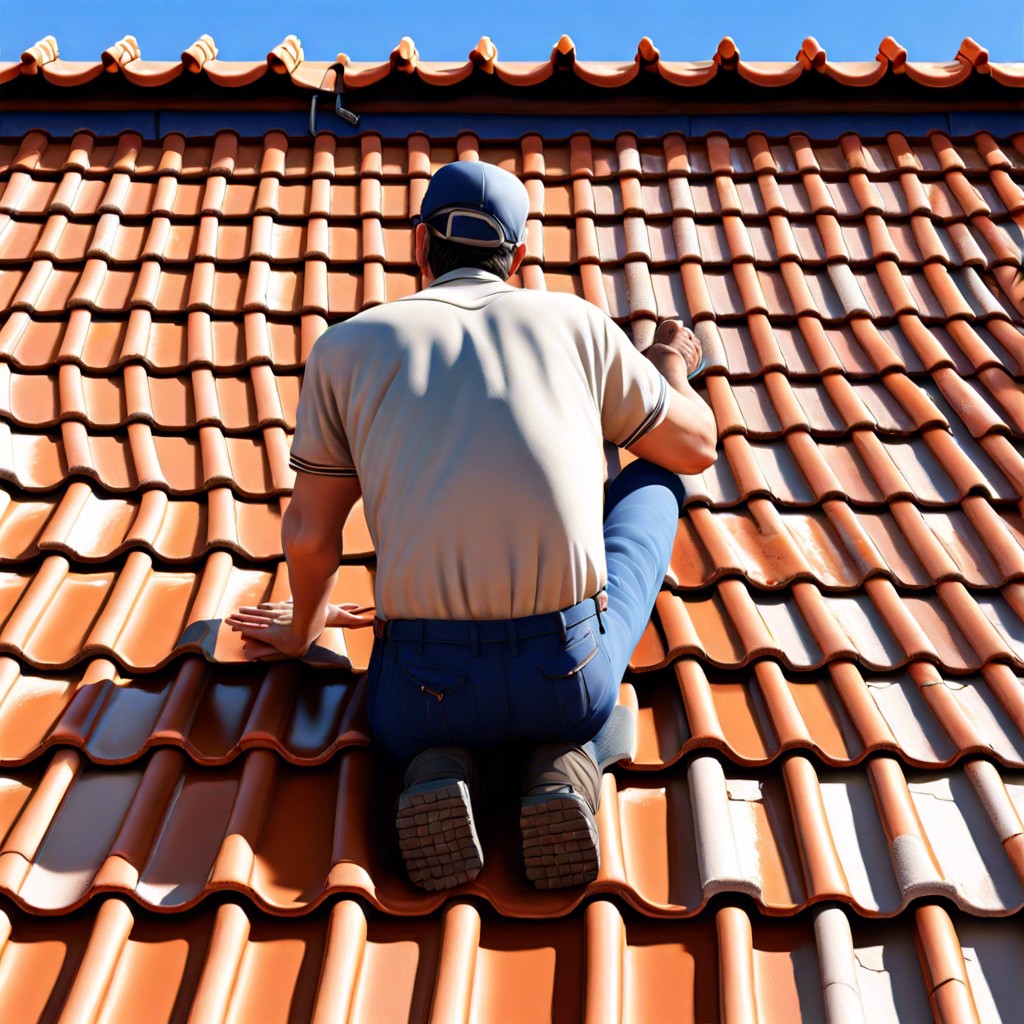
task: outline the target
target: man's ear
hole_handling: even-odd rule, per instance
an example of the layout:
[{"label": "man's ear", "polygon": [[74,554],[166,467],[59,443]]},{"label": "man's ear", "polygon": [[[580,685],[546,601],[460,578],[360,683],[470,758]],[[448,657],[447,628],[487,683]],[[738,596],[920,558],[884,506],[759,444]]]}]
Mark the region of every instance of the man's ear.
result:
[{"label": "man's ear", "polygon": [[430,269],[428,257],[430,242],[430,233],[426,225],[422,222],[415,227],[414,244],[416,261],[423,278],[424,285],[429,284],[433,279],[433,275]]},{"label": "man's ear", "polygon": [[510,278],[519,268],[526,254],[526,243],[522,243],[517,246],[514,254],[509,273]]}]

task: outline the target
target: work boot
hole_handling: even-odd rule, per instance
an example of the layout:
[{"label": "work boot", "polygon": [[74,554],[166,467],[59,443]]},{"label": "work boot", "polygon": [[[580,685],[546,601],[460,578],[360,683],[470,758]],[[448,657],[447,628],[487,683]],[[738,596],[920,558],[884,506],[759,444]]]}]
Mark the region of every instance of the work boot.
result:
[{"label": "work boot", "polygon": [[405,774],[403,791],[398,798],[396,820],[399,844],[410,880],[419,887],[429,891],[447,889],[475,879],[483,865],[483,856],[474,821],[471,799],[476,786],[476,770],[472,756],[467,750],[457,747],[436,747],[422,752],[409,765]]},{"label": "work boot", "polygon": [[599,805],[601,774],[597,765],[584,749],[574,744],[547,744],[535,752],[528,766],[520,819],[526,875],[538,889],[554,889],[586,884],[596,879],[599,867],[599,840],[595,817]]}]

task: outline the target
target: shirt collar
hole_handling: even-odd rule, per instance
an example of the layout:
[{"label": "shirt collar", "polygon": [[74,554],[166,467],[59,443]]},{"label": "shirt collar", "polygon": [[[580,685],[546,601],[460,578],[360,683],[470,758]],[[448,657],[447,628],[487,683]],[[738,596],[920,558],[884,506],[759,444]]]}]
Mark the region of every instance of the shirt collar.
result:
[{"label": "shirt collar", "polygon": [[452,270],[438,277],[429,285],[428,289],[451,282],[458,281],[506,284],[499,276],[483,269],[470,267],[465,267]]}]

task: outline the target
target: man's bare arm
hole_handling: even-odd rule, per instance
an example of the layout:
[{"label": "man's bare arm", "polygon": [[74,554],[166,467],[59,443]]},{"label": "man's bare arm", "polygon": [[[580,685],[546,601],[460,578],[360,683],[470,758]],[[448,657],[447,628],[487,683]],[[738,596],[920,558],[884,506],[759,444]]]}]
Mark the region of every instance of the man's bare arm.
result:
[{"label": "man's bare arm", "polygon": [[667,321],[659,326],[655,344],[645,353],[669,384],[669,409],[665,419],[630,447],[632,453],[673,472],[683,474],[699,473],[713,464],[716,458],[717,427],[712,410],[694,390],[687,379],[688,371],[699,362],[700,342],[692,332],[678,321]]},{"label": "man's bare arm", "polygon": [[337,477],[298,472],[292,498],[282,522],[282,540],[289,571],[293,602],[290,616],[259,615],[259,609],[242,609],[227,621],[247,638],[246,654],[251,658],[276,653],[301,658],[325,627],[329,599],[342,553],[342,526],[361,493],[357,477]]}]

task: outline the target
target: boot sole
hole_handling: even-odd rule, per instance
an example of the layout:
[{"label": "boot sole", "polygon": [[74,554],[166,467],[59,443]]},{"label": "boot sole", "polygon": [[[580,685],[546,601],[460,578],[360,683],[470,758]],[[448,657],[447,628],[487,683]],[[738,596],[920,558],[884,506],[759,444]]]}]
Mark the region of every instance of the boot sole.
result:
[{"label": "boot sole", "polygon": [[428,891],[439,891],[463,884],[476,878],[483,864],[483,856],[475,825],[468,786],[464,781],[451,779],[411,787],[401,794],[398,801],[396,820],[399,844],[410,880],[419,887]]},{"label": "boot sole", "polygon": [[526,876],[539,889],[557,889],[584,885],[596,879],[600,863],[598,830],[594,816],[584,799],[574,794],[550,794],[522,798],[520,820]]}]

